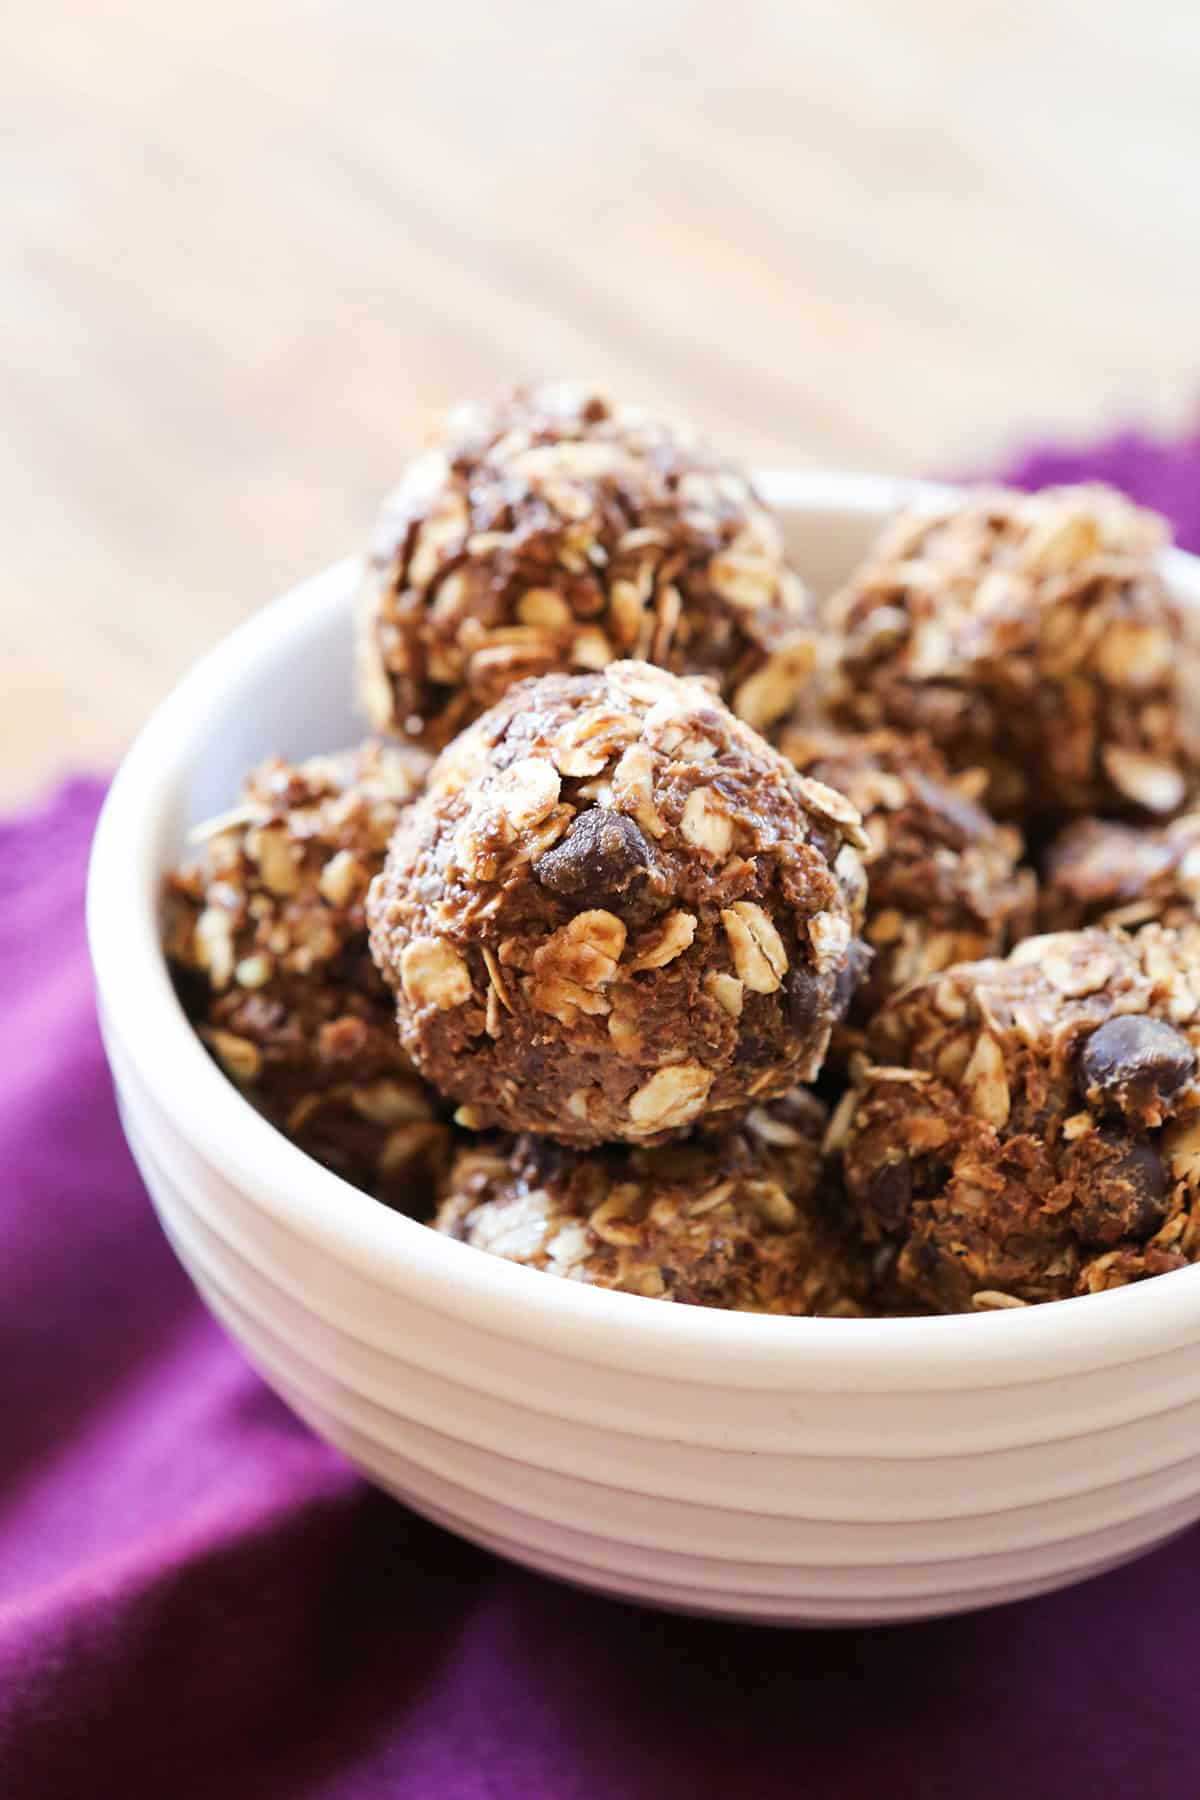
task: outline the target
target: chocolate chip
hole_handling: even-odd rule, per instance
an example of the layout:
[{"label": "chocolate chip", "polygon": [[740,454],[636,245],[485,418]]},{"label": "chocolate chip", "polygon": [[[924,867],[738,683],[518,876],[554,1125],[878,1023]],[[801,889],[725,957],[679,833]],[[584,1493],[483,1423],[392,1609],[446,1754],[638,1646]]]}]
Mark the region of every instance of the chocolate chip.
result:
[{"label": "chocolate chip", "polygon": [[871,1176],[867,1190],[867,1202],[885,1228],[896,1229],[904,1223],[912,1199],[913,1189],[913,1172],[910,1160],[904,1159],[883,1163]]},{"label": "chocolate chip", "polygon": [[840,1020],[845,1017],[858,986],[873,956],[871,949],[859,938],[851,942],[846,961],[836,977],[832,999],[832,1007],[835,1020]]},{"label": "chocolate chip", "polygon": [[1086,1174],[1087,1188],[1077,1217],[1081,1238],[1093,1244],[1111,1245],[1130,1237],[1141,1240],[1151,1236],[1163,1223],[1170,1184],[1168,1171],[1159,1153],[1152,1143],[1131,1141],[1112,1131],[1097,1132],[1089,1144],[1090,1154]]},{"label": "chocolate chip", "polygon": [[568,1174],[573,1164],[571,1153],[558,1144],[546,1139],[527,1134],[517,1139],[513,1157],[527,1186],[537,1187],[551,1184]]},{"label": "chocolate chip", "polygon": [[816,1023],[821,1009],[821,985],[817,976],[804,964],[796,962],[788,973],[786,985],[788,1019],[793,1031],[800,1037],[808,1036]]},{"label": "chocolate chip", "polygon": [[1086,1097],[1094,1095],[1127,1110],[1170,1096],[1189,1080],[1195,1070],[1195,1053],[1189,1039],[1165,1022],[1149,1016],[1128,1014],[1113,1018],[1093,1032],[1084,1044],[1079,1061],[1080,1082]]},{"label": "chocolate chip", "polygon": [[563,838],[534,864],[534,873],[541,884],[559,897],[601,899],[623,893],[636,877],[651,866],[651,849],[635,821],[618,812],[595,806],[579,815]]},{"label": "chocolate chip", "polygon": [[1156,1148],[1148,1143],[1135,1143],[1122,1146],[1120,1161],[1120,1177],[1137,1193],[1141,1202],[1159,1205],[1165,1201],[1169,1185],[1169,1177],[1165,1163]]}]

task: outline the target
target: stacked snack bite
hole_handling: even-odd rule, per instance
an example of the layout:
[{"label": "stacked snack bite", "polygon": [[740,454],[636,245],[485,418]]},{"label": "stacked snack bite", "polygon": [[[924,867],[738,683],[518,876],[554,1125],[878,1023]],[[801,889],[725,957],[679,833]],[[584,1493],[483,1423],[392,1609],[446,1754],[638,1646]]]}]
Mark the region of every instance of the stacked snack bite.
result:
[{"label": "stacked snack bite", "polygon": [[832,606],[832,623],[841,659],[830,707],[838,724],[858,730],[883,726],[928,734],[955,770],[977,765],[988,773],[987,804],[995,814],[1031,822],[1062,820],[1087,811],[1166,816],[1181,805],[1189,788],[1191,754],[1183,719],[1183,621],[1161,574],[1162,521],[1102,487],[1052,489],[1031,495],[992,490],[901,513]]},{"label": "stacked snack bite", "polygon": [[801,772],[843,793],[861,814],[867,841],[864,857],[868,886],[864,938],[871,957],[854,992],[846,1025],[838,1030],[837,1047],[842,1054],[859,1045],[863,1029],[890,995],[953,964],[1003,952],[1031,931],[1037,905],[1034,873],[1020,865],[1023,843],[1014,826],[998,824],[975,800],[986,778],[976,769],[954,776],[928,740],[908,738],[885,729],[858,735],[792,725],[781,735],[780,748]]},{"label": "stacked snack bite", "polygon": [[1149,925],[1135,938],[1101,928],[1029,939],[1006,959],[962,965],[896,996],[874,1020],[869,1037],[874,1063],[863,1072],[835,1130],[844,1158],[847,1188],[866,1240],[894,1252],[889,1285],[899,1299],[944,1312],[1031,1302],[1100,1290],[1180,1267],[1200,1251],[1200,1225],[1193,1210],[1200,1172],[1200,927],[1177,932]]},{"label": "stacked snack bite", "polygon": [[1200,812],[1188,812],[1162,827],[1138,829],[1120,822],[1082,819],[1060,834],[1049,847],[1044,862],[1041,910],[1045,930],[1071,929],[1098,922],[1133,930],[1151,921],[1178,927],[1200,920]]},{"label": "stacked snack bite", "polygon": [[550,1135],[585,1146],[612,1140],[660,1141],[699,1120],[731,1117],[818,1074],[833,1026],[849,1001],[864,893],[859,815],[839,794],[800,774],[727,710],[708,687],[638,663],[618,663],[599,674],[548,677],[513,692],[442,753],[423,795],[402,820],[368,904],[373,955],[395,993],[405,1050],[436,1088],[460,1101],[463,1123]]},{"label": "stacked snack bite", "polygon": [[361,607],[359,653],[362,694],[374,726],[438,750],[521,679],[556,671],[597,670],[618,658],[642,658],[679,673],[713,675],[736,714],[762,730],[789,712],[813,659],[813,622],[805,591],[785,561],[779,527],[742,472],[681,427],[574,382],[519,389],[493,407],[465,407],[450,416],[439,443],[412,465],[383,509],[375,534]]},{"label": "stacked snack bite", "polygon": [[238,805],[192,834],[201,853],[168,876],[165,895],[166,948],[186,1010],[226,1073],[273,1123],[326,1166],[382,1199],[418,1205],[448,1149],[449,1137],[435,1100],[397,1043],[388,992],[369,957],[364,902],[403,807],[418,792],[429,762],[420,753],[373,744],[293,765],[274,758],[247,776]]},{"label": "stacked snack bite", "polygon": [[853,1240],[821,1150],[826,1112],[810,1095],[800,1090],[752,1111],[735,1127],[650,1148],[619,1144],[584,1152],[529,1136],[488,1140],[460,1151],[445,1183],[435,1228],[494,1254],[564,1277],[677,1302],[764,1312],[853,1316],[862,1313],[869,1289],[867,1256]]}]

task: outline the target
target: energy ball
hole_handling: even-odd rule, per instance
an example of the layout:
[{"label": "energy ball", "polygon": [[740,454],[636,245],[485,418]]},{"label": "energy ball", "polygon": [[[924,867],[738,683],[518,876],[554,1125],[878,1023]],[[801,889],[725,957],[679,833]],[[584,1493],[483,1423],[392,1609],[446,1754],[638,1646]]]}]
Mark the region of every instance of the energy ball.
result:
[{"label": "energy ball", "polygon": [[752,1111],[738,1128],[656,1148],[621,1146],[578,1152],[528,1136],[494,1139],[460,1151],[443,1186],[435,1228],[478,1248],[565,1278],[681,1303],[766,1313],[859,1315],[868,1286],[865,1257],[850,1239],[824,1171],[820,1143],[826,1113],[808,1094],[800,1091]]},{"label": "energy ball", "polygon": [[831,1147],[842,1148],[847,1195],[858,1212],[864,1239],[896,1254],[885,1289],[897,1299],[951,1312],[1049,1300],[1107,1289],[1180,1267],[1200,1255],[1200,1218],[1193,1204],[1200,1178],[1200,927],[1174,932],[1151,924],[1135,937],[1098,928],[1028,939],[1007,958],[959,966],[894,998],[873,1023],[870,1046],[877,1060],[847,1097],[831,1130]]},{"label": "energy ball", "polygon": [[974,799],[986,779],[977,771],[953,776],[928,741],[885,730],[853,735],[794,726],[784,731],[779,746],[801,772],[841,792],[862,816],[869,847],[864,855],[868,884],[864,938],[872,954],[857,987],[838,1045],[844,1051],[855,1046],[865,1025],[892,993],[954,964],[1004,952],[1035,928],[1036,882],[1031,870],[1019,866],[1024,844],[1014,826],[998,824]]},{"label": "energy ball", "polygon": [[344,1178],[406,1209],[439,1167],[449,1141],[434,1099],[396,1041],[390,993],[369,958],[364,910],[366,893],[405,805],[419,792],[429,760],[416,751],[370,745],[293,765],[273,758],[247,776],[239,805],[192,834],[203,854],[168,875],[164,902],[167,952],[186,1011],[220,1065],[253,1104],[298,1145]]},{"label": "energy ball", "polygon": [[1200,812],[1190,812],[1159,828],[1143,828],[1091,818],[1078,821],[1055,839],[1045,856],[1041,919],[1045,930],[1073,929],[1097,923],[1134,930],[1151,920],[1173,928],[1200,921]]},{"label": "energy ball", "polygon": [[403,1047],[434,1087],[462,1102],[458,1120],[470,1128],[528,1131],[584,1146],[612,1140],[662,1141],[706,1115],[734,1115],[818,1073],[833,1025],[848,1001],[864,899],[859,816],[843,797],[803,776],[728,711],[705,684],[630,661],[593,674],[547,676],[513,691],[442,753],[422,798],[404,815],[368,904],[373,956],[395,992]]},{"label": "energy ball", "polygon": [[493,407],[465,407],[450,417],[443,440],[412,465],[384,508],[373,539],[360,614],[359,651],[361,692],[373,726],[438,750],[521,679],[551,672],[600,669],[616,658],[639,657],[681,673],[711,674],[737,714],[761,730],[789,712],[813,662],[814,634],[807,593],[786,564],[779,528],[742,472],[707,448],[691,432],[580,384],[558,383],[518,390]]},{"label": "energy ball", "polygon": [[1180,612],[1168,593],[1157,559],[1166,534],[1163,522],[1101,486],[1052,489],[1032,495],[1001,491],[973,492],[937,508],[905,510],[888,528],[863,567],[830,608],[839,661],[830,702],[832,717],[845,728],[927,732],[955,770],[979,766],[988,772],[987,806],[996,815],[1034,822],[1098,811],[1130,816],[1171,814],[1185,800],[1193,754],[1182,721],[1184,631]]}]

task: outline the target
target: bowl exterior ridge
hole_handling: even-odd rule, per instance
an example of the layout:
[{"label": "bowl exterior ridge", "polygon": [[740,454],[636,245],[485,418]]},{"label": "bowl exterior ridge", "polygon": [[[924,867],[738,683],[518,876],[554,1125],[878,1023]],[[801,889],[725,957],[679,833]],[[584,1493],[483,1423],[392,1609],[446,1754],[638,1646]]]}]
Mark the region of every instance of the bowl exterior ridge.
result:
[{"label": "bowl exterior ridge", "polygon": [[[536,1418],[543,1442],[571,1441],[573,1471],[584,1477],[590,1461],[582,1443],[619,1436],[637,1472],[621,1477],[677,1494],[692,1466],[720,1448],[743,1471],[755,1457],[753,1495],[767,1501],[777,1489],[774,1463],[795,1453],[795,1426],[774,1393],[659,1380],[648,1369],[622,1412],[622,1387],[607,1370],[573,1358],[566,1376],[571,1393],[586,1379],[590,1390],[586,1419],[561,1397],[563,1371],[528,1351],[519,1331],[505,1337],[473,1326],[469,1316],[446,1320],[410,1294],[403,1297],[406,1328],[419,1316],[423,1330],[408,1344],[369,1332],[379,1291],[340,1270],[336,1306],[327,1291],[332,1273],[314,1256],[297,1256],[285,1267],[286,1243],[249,1192],[224,1189],[215,1170],[191,1167],[184,1182],[167,1171],[161,1135],[127,1112],[126,1128],[149,1188],[162,1206],[164,1223],[192,1271],[210,1271],[214,1282],[234,1276],[263,1320],[292,1321],[298,1355],[320,1348],[326,1369],[352,1371],[368,1401],[394,1393],[401,1368],[417,1409],[425,1392],[436,1395],[439,1418],[461,1413],[502,1456],[517,1394],[523,1423]],[[990,1460],[997,1480],[1002,1469],[1031,1468],[1039,1478],[1038,1504],[1083,1485],[1094,1492],[1106,1486],[1107,1452],[1098,1467],[1094,1452],[1107,1437],[1127,1445],[1126,1460],[1166,1452],[1162,1467],[1178,1461],[1180,1440],[1164,1434],[1163,1415],[1186,1416],[1200,1408],[1200,1358],[1169,1354],[1156,1361],[1156,1405],[1145,1403],[1146,1363],[1135,1363],[1131,1383],[1071,1376],[1047,1385],[1038,1415],[1029,1414],[1027,1390],[1019,1386],[978,1392],[969,1384],[927,1396],[921,1431],[895,1424],[896,1394],[881,1363],[879,1391],[807,1396],[804,1441],[805,1461],[814,1471],[862,1457],[890,1471],[889,1495],[899,1498],[911,1470],[938,1456],[948,1477],[940,1516],[956,1516],[954,1469]],[[655,1450],[663,1446],[664,1422],[670,1424],[666,1472],[654,1482]],[[853,1483],[841,1504],[871,1507]],[[696,1403],[700,1394],[721,1401],[711,1418]],[[727,1504],[742,1507],[750,1490],[744,1485]],[[794,1477],[787,1477],[786,1504],[795,1507]],[[126,1100],[136,1089],[136,1076],[126,1075]],[[802,1381],[803,1351],[799,1351],[796,1378]]]},{"label": "bowl exterior ridge", "polygon": [[[742,1480],[742,1502],[733,1504],[727,1478],[751,1452],[723,1447],[719,1412],[707,1446],[693,1447],[686,1493],[641,1491],[636,1460],[645,1442],[585,1420],[555,1443],[529,1432],[528,1414],[515,1391],[504,1449],[494,1430],[480,1434],[469,1389],[461,1390],[460,1415],[447,1418],[443,1391],[434,1392],[433,1423],[419,1419],[422,1369],[393,1357],[381,1382],[377,1351],[328,1325],[316,1304],[306,1309],[197,1219],[184,1194],[145,1151],[133,1121],[130,1133],[168,1234],[211,1307],[268,1380],[313,1427],[381,1485],[472,1538],[513,1555],[513,1545],[538,1546],[537,1566],[606,1591],[641,1595],[705,1612],[812,1622],[926,1616],[1015,1598],[1011,1571],[1020,1568],[1022,1589],[1052,1585],[1133,1555],[1185,1525],[1196,1513],[1200,1452],[1145,1467],[1138,1425],[1110,1427],[1071,1442],[1072,1483],[1043,1468],[1037,1445],[990,1453],[986,1494],[977,1490],[979,1459],[956,1452],[909,1459],[902,1482],[894,1459],[812,1457],[800,1432],[792,1455],[777,1454],[769,1494],[757,1494]],[[1154,1421],[1159,1446],[1200,1441],[1199,1400]],[[384,1403],[388,1392],[415,1396],[406,1408]],[[711,1390],[698,1386],[691,1404],[712,1407]],[[662,1416],[663,1443],[670,1446],[671,1414]],[[967,1483],[947,1511],[956,1475]],[[825,1497],[814,1491],[814,1470],[826,1478]],[[595,1441],[585,1458],[579,1442],[588,1435]]]}]

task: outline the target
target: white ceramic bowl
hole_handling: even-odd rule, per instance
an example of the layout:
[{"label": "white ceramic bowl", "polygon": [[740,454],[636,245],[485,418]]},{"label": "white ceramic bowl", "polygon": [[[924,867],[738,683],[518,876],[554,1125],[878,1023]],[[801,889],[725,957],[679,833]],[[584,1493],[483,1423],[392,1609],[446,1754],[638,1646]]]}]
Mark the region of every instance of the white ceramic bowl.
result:
[{"label": "white ceramic bowl", "polygon": [[[117,776],[96,837],[88,911],[104,1029],[127,1133],[164,1227],[207,1302],[272,1386],[374,1481],[459,1534],[562,1578],[669,1607],[776,1622],[888,1621],[949,1612],[1040,1592],[1103,1570],[1156,1544],[1200,1516],[1200,1267],[1117,1291],[1022,1311],[899,1321],[825,1320],[714,1312],[561,1282],[446,1239],[376,1204],[311,1161],[261,1121],[209,1059],[174,999],[157,939],[156,888],[191,822],[224,808],[243,769],[270,750],[296,756],[354,740],[349,617],[355,565],[331,568],[270,606],[208,655],[154,714]],[[762,483],[783,514],[798,567],[823,591],[849,570],[884,516],[914,489],[874,478],[787,473]],[[1200,608],[1200,562],[1173,554],[1170,577],[1183,599]]]}]

